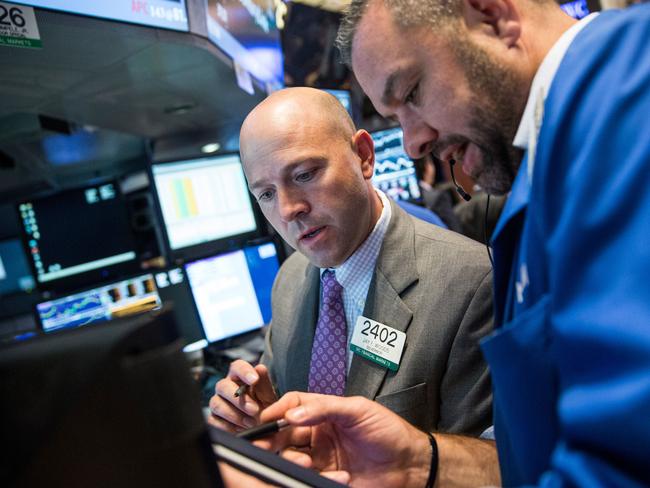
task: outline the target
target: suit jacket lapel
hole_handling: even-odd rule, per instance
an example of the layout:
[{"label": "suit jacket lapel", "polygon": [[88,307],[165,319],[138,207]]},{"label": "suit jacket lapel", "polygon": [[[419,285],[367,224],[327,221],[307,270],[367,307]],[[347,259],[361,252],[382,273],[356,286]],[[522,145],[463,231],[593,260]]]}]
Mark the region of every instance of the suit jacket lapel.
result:
[{"label": "suit jacket lapel", "polygon": [[[392,217],[383,242],[364,308],[364,316],[406,333],[414,312],[401,300],[401,293],[418,279],[415,257],[413,224],[404,211],[391,202]],[[346,396],[360,395],[371,399],[375,398],[389,370],[354,354],[347,380]],[[404,349],[408,349],[408,338]],[[348,324],[350,328],[356,324]]]},{"label": "suit jacket lapel", "polygon": [[313,339],[318,318],[320,287],[320,277],[319,268],[309,265],[305,272],[304,286],[297,282],[295,286],[302,286],[302,296],[300,300],[300,308],[294,312],[291,321],[289,339],[290,343],[286,350],[290,351],[291,357],[285,359],[287,367],[286,376],[287,382],[285,391],[307,391]]}]

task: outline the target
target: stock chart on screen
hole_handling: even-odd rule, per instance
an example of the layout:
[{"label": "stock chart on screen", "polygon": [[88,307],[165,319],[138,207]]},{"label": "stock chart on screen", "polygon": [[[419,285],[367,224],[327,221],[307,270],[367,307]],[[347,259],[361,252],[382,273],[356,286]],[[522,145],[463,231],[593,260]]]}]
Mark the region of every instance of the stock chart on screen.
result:
[{"label": "stock chart on screen", "polygon": [[392,198],[398,200],[416,200],[421,196],[416,176],[414,164],[405,151],[403,145],[403,131],[400,127],[371,133],[375,146],[376,159],[374,174],[372,180],[374,185]]},{"label": "stock chart on screen", "polygon": [[61,329],[83,326],[88,324],[107,321],[116,318],[159,307],[161,302],[155,283],[153,275],[148,274],[114,283],[38,304],[37,312],[44,331],[49,332]]}]

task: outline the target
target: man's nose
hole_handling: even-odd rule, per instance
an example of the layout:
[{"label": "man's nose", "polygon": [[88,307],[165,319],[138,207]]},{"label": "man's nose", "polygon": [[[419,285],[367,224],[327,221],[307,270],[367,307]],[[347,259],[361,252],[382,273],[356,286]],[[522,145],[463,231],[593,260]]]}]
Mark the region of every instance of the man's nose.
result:
[{"label": "man's nose", "polygon": [[401,121],[404,135],[404,147],[409,156],[414,159],[420,158],[425,156],[431,152],[433,147],[439,136],[438,132],[427,124],[420,120],[416,120],[411,118]]},{"label": "man's nose", "polygon": [[282,190],[278,192],[278,202],[280,218],[285,222],[290,222],[296,219],[300,214],[308,213],[310,208],[308,203],[301,192]]}]

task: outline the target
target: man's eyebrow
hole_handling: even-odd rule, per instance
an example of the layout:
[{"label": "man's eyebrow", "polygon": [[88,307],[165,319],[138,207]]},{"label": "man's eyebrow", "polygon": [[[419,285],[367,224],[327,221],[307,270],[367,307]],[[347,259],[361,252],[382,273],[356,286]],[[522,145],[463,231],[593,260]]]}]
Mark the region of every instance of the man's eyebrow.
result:
[{"label": "man's eyebrow", "polygon": [[389,75],[386,80],[383,91],[381,99],[382,104],[388,106],[393,102],[396,97],[394,92],[395,90],[395,86],[400,76],[402,76],[403,72],[402,70],[397,70]]}]

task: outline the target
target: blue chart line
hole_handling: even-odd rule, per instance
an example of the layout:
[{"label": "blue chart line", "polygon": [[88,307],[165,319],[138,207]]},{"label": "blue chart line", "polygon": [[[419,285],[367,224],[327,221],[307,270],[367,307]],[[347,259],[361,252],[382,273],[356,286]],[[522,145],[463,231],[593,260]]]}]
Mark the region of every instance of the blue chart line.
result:
[{"label": "blue chart line", "polygon": [[93,295],[70,297],[59,302],[50,302],[47,309],[42,309],[39,306],[39,312],[44,328],[48,330],[56,328],[71,327],[85,325],[92,322],[105,319],[105,309],[98,294],[91,294]]},{"label": "blue chart line", "polygon": [[[59,304],[53,303],[49,310],[40,312],[41,318],[46,319],[68,317],[80,312],[86,311],[101,305],[101,299],[97,296],[92,296],[88,297],[85,297],[79,301],[69,300]],[[73,303],[69,306],[66,306],[71,302]]]},{"label": "blue chart line", "polygon": [[398,157],[396,161],[393,161],[389,159],[381,160],[380,161],[378,157],[375,166],[375,175],[381,175],[385,173],[390,173],[404,170],[413,168],[413,162],[410,160],[403,157]]}]

